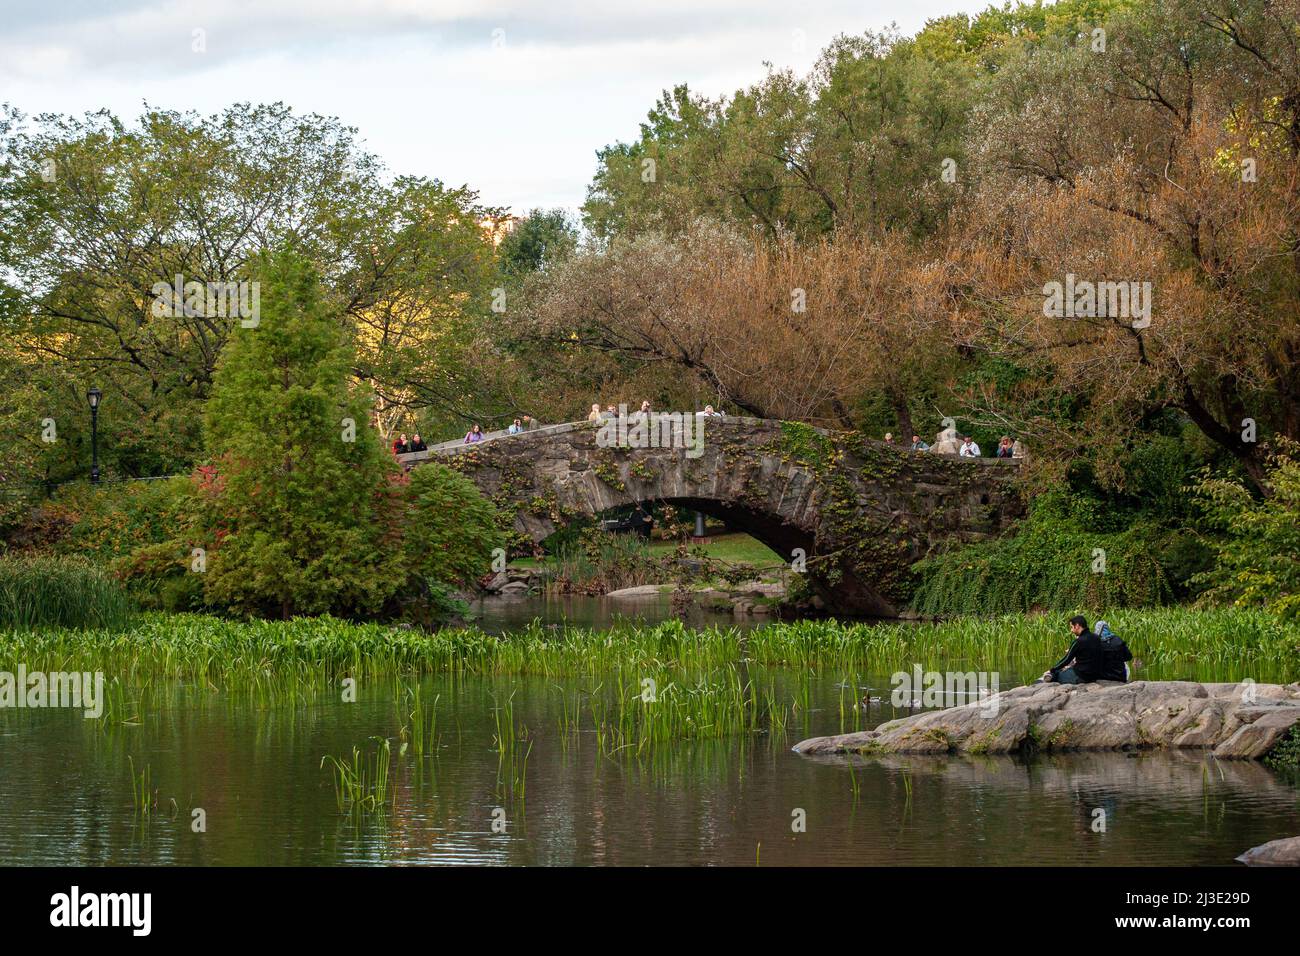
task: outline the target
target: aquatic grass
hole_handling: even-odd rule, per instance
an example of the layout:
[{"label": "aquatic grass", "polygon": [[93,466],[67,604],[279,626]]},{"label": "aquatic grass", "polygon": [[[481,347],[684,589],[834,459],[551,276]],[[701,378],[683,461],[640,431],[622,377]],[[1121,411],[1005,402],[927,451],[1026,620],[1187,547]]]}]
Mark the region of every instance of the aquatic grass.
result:
[{"label": "aquatic grass", "polygon": [[[685,673],[658,680],[655,695],[649,696],[642,692],[640,672],[615,671],[606,682],[591,689],[587,694],[595,732],[597,750],[606,756],[625,755],[642,756],[667,743],[685,740],[709,740],[777,733],[783,738],[791,706],[778,702],[774,689],[758,694],[753,683],[736,668],[722,668],[706,673]],[[567,725],[561,716],[561,729]]]},{"label": "aquatic grass", "polygon": [[441,696],[436,694],[431,705],[426,711],[422,704],[420,683],[416,682],[409,691],[410,704],[413,708],[409,715],[411,722],[411,747],[417,757],[422,757],[428,752],[436,752],[439,745],[439,739],[437,735],[437,706]]},{"label": "aquatic grass", "polygon": [[522,807],[526,798],[527,764],[534,743],[530,739],[521,753],[515,749],[499,751],[497,783],[497,792],[498,798],[507,793],[510,800]]},{"label": "aquatic grass", "polygon": [[380,742],[375,752],[363,755],[360,748],[353,746],[351,761],[328,755],[321,758],[321,768],[330,765],[335,786],[336,800],[340,813],[355,812],[378,814],[385,810],[388,800],[391,759],[391,743],[388,739],[374,738]]},{"label": "aquatic grass", "polygon": [[69,556],[2,556],[0,560],[0,629],[26,629],[56,627],[119,628],[127,625],[133,613],[133,605],[124,588],[104,567],[82,558]]},{"label": "aquatic grass", "polygon": [[156,806],[156,792],[151,789],[151,768],[147,763],[138,776],[135,771],[133,758],[128,755],[128,762],[130,769],[132,792],[132,804],[135,813],[142,817],[148,817]]},{"label": "aquatic grass", "polygon": [[[674,696],[705,674],[726,697],[731,726],[758,727],[749,704],[737,707],[732,677],[755,667],[796,670],[806,678],[791,712],[806,721],[812,705],[810,676],[826,668],[847,675],[840,697],[840,727],[860,727],[856,674],[906,669],[918,663],[928,668],[985,670],[1009,667],[1021,673],[1034,673],[1059,657],[1069,640],[1063,621],[1054,616],[1019,615],[990,619],[968,618],[929,624],[844,622],[811,620],[772,624],[744,634],[733,627],[690,628],[678,621],[649,625],[621,623],[602,631],[534,623],[508,635],[490,635],[472,627],[431,632],[371,623],[351,623],[328,617],[244,622],[199,615],[149,613],[122,627],[11,629],[0,631],[0,669],[104,671],[109,692],[106,713],[117,722],[146,711],[155,687],[178,681],[197,692],[218,690],[256,704],[306,706],[348,678],[361,682],[434,674],[533,675],[557,679],[600,675],[606,685],[622,684],[608,704],[620,708],[605,735],[631,719],[629,709],[644,677],[653,676],[663,685],[679,685],[669,695],[667,715],[647,721],[645,734],[655,736],[656,721],[673,721]],[[1134,676],[1153,679],[1292,681],[1300,677],[1300,626],[1259,611],[1233,609],[1121,611],[1107,618],[1127,641],[1141,664]],[[562,720],[566,735],[578,729],[578,701]],[[429,723],[424,723],[420,750],[436,745]]]}]

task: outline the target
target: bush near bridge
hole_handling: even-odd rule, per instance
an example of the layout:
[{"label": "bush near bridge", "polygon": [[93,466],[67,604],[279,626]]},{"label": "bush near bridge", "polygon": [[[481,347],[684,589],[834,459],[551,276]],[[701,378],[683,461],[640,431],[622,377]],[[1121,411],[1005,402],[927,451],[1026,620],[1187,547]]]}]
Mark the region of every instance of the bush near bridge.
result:
[{"label": "bush near bridge", "polygon": [[914,568],[918,581],[911,607],[924,614],[1001,614],[1042,609],[1081,608],[1100,611],[1117,607],[1138,607],[1171,603],[1175,591],[1162,549],[1167,537],[1149,517],[1125,529],[1099,533],[1096,512],[1087,498],[1057,493],[1038,498],[1030,515],[1013,536],[969,545],[920,563]]}]

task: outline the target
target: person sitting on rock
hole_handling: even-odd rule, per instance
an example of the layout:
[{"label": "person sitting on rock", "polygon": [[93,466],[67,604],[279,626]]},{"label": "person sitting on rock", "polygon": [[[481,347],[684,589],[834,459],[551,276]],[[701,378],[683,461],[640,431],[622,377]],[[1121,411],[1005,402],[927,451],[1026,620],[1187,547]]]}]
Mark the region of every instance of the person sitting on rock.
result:
[{"label": "person sitting on rock", "polygon": [[1080,614],[1070,618],[1069,626],[1074,638],[1070,648],[1057,664],[1044,673],[1040,679],[1043,682],[1055,682],[1063,684],[1078,684],[1094,682],[1102,678],[1103,652],[1101,639],[1090,630],[1086,618]]},{"label": "person sitting on rock", "polygon": [[1101,679],[1122,682],[1127,682],[1129,674],[1128,663],[1133,660],[1133,655],[1123,639],[1111,630],[1107,622],[1103,620],[1094,625],[1094,634],[1100,639],[1102,650],[1102,658]]}]

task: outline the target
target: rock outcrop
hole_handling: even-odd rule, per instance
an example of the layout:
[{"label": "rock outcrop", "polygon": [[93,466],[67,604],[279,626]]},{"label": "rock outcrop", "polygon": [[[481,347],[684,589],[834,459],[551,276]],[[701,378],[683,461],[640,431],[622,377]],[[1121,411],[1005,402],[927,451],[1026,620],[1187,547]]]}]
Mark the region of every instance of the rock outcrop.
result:
[{"label": "rock outcrop", "polygon": [[509,568],[504,571],[498,572],[481,587],[483,591],[491,595],[514,596],[524,596],[542,591],[551,577],[551,572],[543,569],[525,569]]},{"label": "rock outcrop", "polygon": [[1222,759],[1258,759],[1270,752],[1300,721],[1300,684],[1209,683],[1140,681],[1132,683],[1099,682],[1085,685],[1032,684],[1005,691],[978,702],[890,721],[873,730],[804,740],[793,748],[801,754],[884,753],[945,753],[992,754],[1024,751],[1119,750],[1158,748],[1207,749]]},{"label": "rock outcrop", "polygon": [[1300,866],[1300,836],[1271,841],[1253,848],[1235,859],[1249,866]]}]

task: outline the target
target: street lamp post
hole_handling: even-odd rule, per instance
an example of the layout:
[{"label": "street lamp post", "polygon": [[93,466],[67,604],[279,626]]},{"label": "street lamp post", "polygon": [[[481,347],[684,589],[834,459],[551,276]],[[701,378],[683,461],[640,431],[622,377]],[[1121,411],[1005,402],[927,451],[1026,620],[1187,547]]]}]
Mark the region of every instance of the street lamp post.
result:
[{"label": "street lamp post", "polygon": [[97,425],[98,407],[103,393],[96,387],[91,387],[86,393],[92,416],[92,461],[91,480],[92,484],[99,484],[100,475],[97,457]]}]

